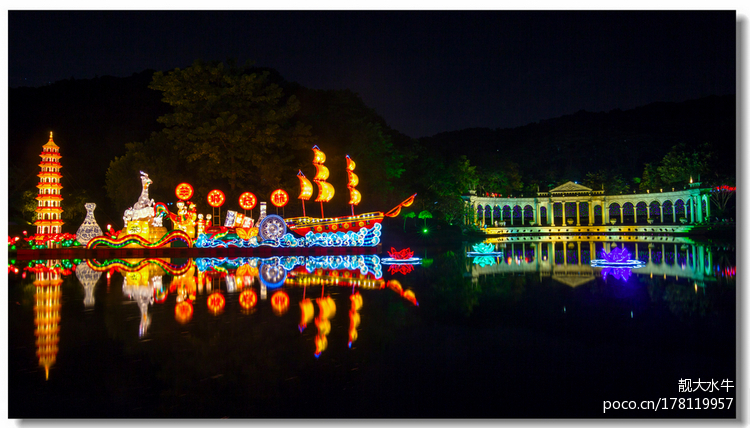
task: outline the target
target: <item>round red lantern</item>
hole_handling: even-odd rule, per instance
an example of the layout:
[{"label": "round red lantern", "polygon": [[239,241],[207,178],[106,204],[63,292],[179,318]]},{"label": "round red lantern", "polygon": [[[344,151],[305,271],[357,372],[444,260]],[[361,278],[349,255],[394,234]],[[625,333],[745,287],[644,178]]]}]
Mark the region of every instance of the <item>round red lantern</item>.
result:
[{"label": "round red lantern", "polygon": [[207,300],[207,305],[209,310],[215,315],[220,313],[223,309],[225,305],[225,298],[220,292],[216,291],[210,295]]},{"label": "round red lantern", "polygon": [[175,317],[177,321],[183,324],[187,322],[192,318],[193,312],[193,307],[191,303],[187,301],[182,301],[176,305],[175,310]]},{"label": "round red lantern", "polygon": [[289,306],[289,298],[287,294],[282,291],[278,291],[272,296],[271,301],[272,307],[274,311],[277,315],[283,315],[288,310]]},{"label": "round red lantern", "polygon": [[273,205],[277,207],[282,207],[286,205],[289,199],[288,195],[285,191],[281,189],[277,189],[272,193],[270,198]]},{"label": "round red lantern", "polygon": [[207,196],[207,200],[209,205],[215,208],[219,207],[223,205],[225,201],[225,197],[224,193],[219,190],[212,190]]},{"label": "round red lantern", "polygon": [[253,193],[249,192],[245,192],[239,196],[239,203],[240,207],[246,210],[252,210],[256,206],[257,202],[257,198]]},{"label": "round red lantern", "polygon": [[177,185],[175,190],[175,194],[177,198],[184,201],[189,199],[193,196],[194,192],[193,188],[190,184],[186,183],[181,183]]},{"label": "round red lantern", "polygon": [[257,296],[255,292],[251,289],[246,289],[240,294],[239,299],[240,304],[244,309],[248,310],[255,306],[257,302]]}]

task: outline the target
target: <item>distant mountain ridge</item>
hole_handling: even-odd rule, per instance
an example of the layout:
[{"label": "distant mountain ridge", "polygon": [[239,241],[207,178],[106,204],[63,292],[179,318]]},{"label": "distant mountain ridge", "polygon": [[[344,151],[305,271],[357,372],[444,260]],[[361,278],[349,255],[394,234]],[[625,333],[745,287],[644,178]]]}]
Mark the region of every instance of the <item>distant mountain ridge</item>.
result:
[{"label": "distant mountain ridge", "polygon": [[[627,178],[640,176],[645,162],[658,162],[673,145],[682,142],[691,147],[709,141],[719,156],[717,163],[725,175],[734,175],[736,159],[735,96],[714,96],[676,103],[654,103],[630,110],[593,113],[583,111],[514,128],[495,129],[477,128],[458,130],[414,140],[395,130],[387,128],[397,150],[415,142],[446,158],[467,155],[472,164],[487,168],[497,167],[506,161],[517,163],[526,183],[533,179],[542,181],[579,180],[587,173],[604,168],[612,169]],[[127,77],[101,77],[83,80],[69,79],[41,87],[9,88],[9,199],[17,198],[23,191],[36,188],[39,154],[51,130],[55,133],[55,142],[61,147],[64,192],[83,189],[103,208],[106,203],[104,179],[110,161],[124,154],[126,143],[143,140],[163,127],[155,120],[171,108],[161,101],[161,92],[147,88],[155,71],[146,70]],[[269,70],[272,79],[290,93],[297,94],[302,104],[301,116],[313,119],[335,108],[339,99],[347,100],[350,111],[371,110],[349,100],[357,94],[341,92],[339,98],[306,89],[293,82],[287,82],[273,70]],[[368,121],[386,124],[385,120],[373,111],[360,114]],[[116,220],[120,213],[110,213]]]},{"label": "distant mountain ridge", "polygon": [[514,128],[495,129],[477,128],[441,133],[434,136],[420,139],[421,143],[453,156],[466,155],[475,165],[490,167],[509,160],[518,164],[524,177],[539,177],[554,170],[565,179],[580,180],[585,173],[601,169],[612,169],[626,177],[640,176],[645,162],[658,162],[674,144],[684,143],[691,148],[708,141],[719,157],[717,164],[725,175],[734,175],[736,159],[736,103],[734,95],[726,96],[713,96],[681,102],[659,102],[629,110],[617,110],[595,113],[583,111]]}]

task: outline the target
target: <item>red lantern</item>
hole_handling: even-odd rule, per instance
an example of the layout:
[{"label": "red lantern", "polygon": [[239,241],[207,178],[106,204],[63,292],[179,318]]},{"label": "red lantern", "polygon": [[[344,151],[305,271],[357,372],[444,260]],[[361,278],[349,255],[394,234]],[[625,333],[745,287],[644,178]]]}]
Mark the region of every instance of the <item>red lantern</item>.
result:
[{"label": "red lantern", "polygon": [[192,318],[193,312],[193,307],[191,303],[187,301],[182,301],[176,305],[175,310],[175,317],[177,321],[183,324],[187,322]]},{"label": "red lantern", "polygon": [[175,194],[177,198],[184,201],[189,199],[193,196],[194,192],[193,188],[190,184],[186,183],[181,183],[177,185],[175,190]]},{"label": "red lantern", "polygon": [[289,304],[289,298],[287,294],[282,291],[278,291],[272,296],[271,301],[272,307],[277,315],[283,315],[288,310]]},{"label": "red lantern", "polygon": [[219,314],[223,309],[225,305],[225,298],[220,292],[216,291],[209,296],[207,302],[208,309],[215,315]]},{"label": "red lantern", "polygon": [[223,205],[225,201],[225,197],[224,193],[219,190],[212,190],[207,196],[207,200],[209,205],[215,208],[219,207]]},{"label": "red lantern", "polygon": [[270,198],[273,205],[277,207],[282,207],[286,205],[289,199],[288,195],[285,191],[281,189],[277,189],[272,193]]},{"label": "red lantern", "polygon": [[248,310],[255,306],[257,302],[257,296],[255,292],[251,289],[246,289],[240,294],[239,301],[240,305],[245,309]]},{"label": "red lantern", "polygon": [[252,210],[256,206],[257,200],[256,196],[250,192],[245,192],[239,196],[239,203],[240,207],[246,210]]}]

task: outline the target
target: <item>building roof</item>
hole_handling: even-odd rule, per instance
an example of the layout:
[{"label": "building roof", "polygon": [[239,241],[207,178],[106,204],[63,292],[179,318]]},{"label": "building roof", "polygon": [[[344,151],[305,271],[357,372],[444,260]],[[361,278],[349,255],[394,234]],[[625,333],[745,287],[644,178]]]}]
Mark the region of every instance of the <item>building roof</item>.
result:
[{"label": "building roof", "polygon": [[592,192],[592,189],[575,183],[571,181],[569,181],[555,188],[550,190],[550,193],[576,193],[578,192],[583,193],[587,193]]},{"label": "building roof", "polygon": [[50,132],[50,137],[48,141],[43,147],[58,148],[59,150],[59,146],[56,145],[53,140],[53,132]]}]

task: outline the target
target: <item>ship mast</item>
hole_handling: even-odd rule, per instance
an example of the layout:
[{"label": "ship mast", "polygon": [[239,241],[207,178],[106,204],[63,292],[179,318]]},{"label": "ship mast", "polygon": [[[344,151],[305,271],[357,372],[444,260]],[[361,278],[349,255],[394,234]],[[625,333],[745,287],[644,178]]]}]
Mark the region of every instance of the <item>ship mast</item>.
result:
[{"label": "ship mast", "polygon": [[335,191],[332,185],[325,181],[329,176],[329,169],[323,165],[326,159],[325,154],[316,146],[313,147],[314,155],[313,163],[316,168],[316,174],[313,180],[315,181],[319,189],[318,197],[316,198],[316,202],[320,202],[321,206],[321,218],[324,218],[323,202],[329,202],[334,195]]},{"label": "ship mast", "polygon": [[354,187],[358,185],[359,180],[357,175],[353,173],[356,165],[354,161],[346,154],[347,166],[348,182],[347,187],[350,192],[350,199],[349,203],[351,207],[352,215],[354,217],[354,205],[358,205],[361,200],[361,193]]}]

